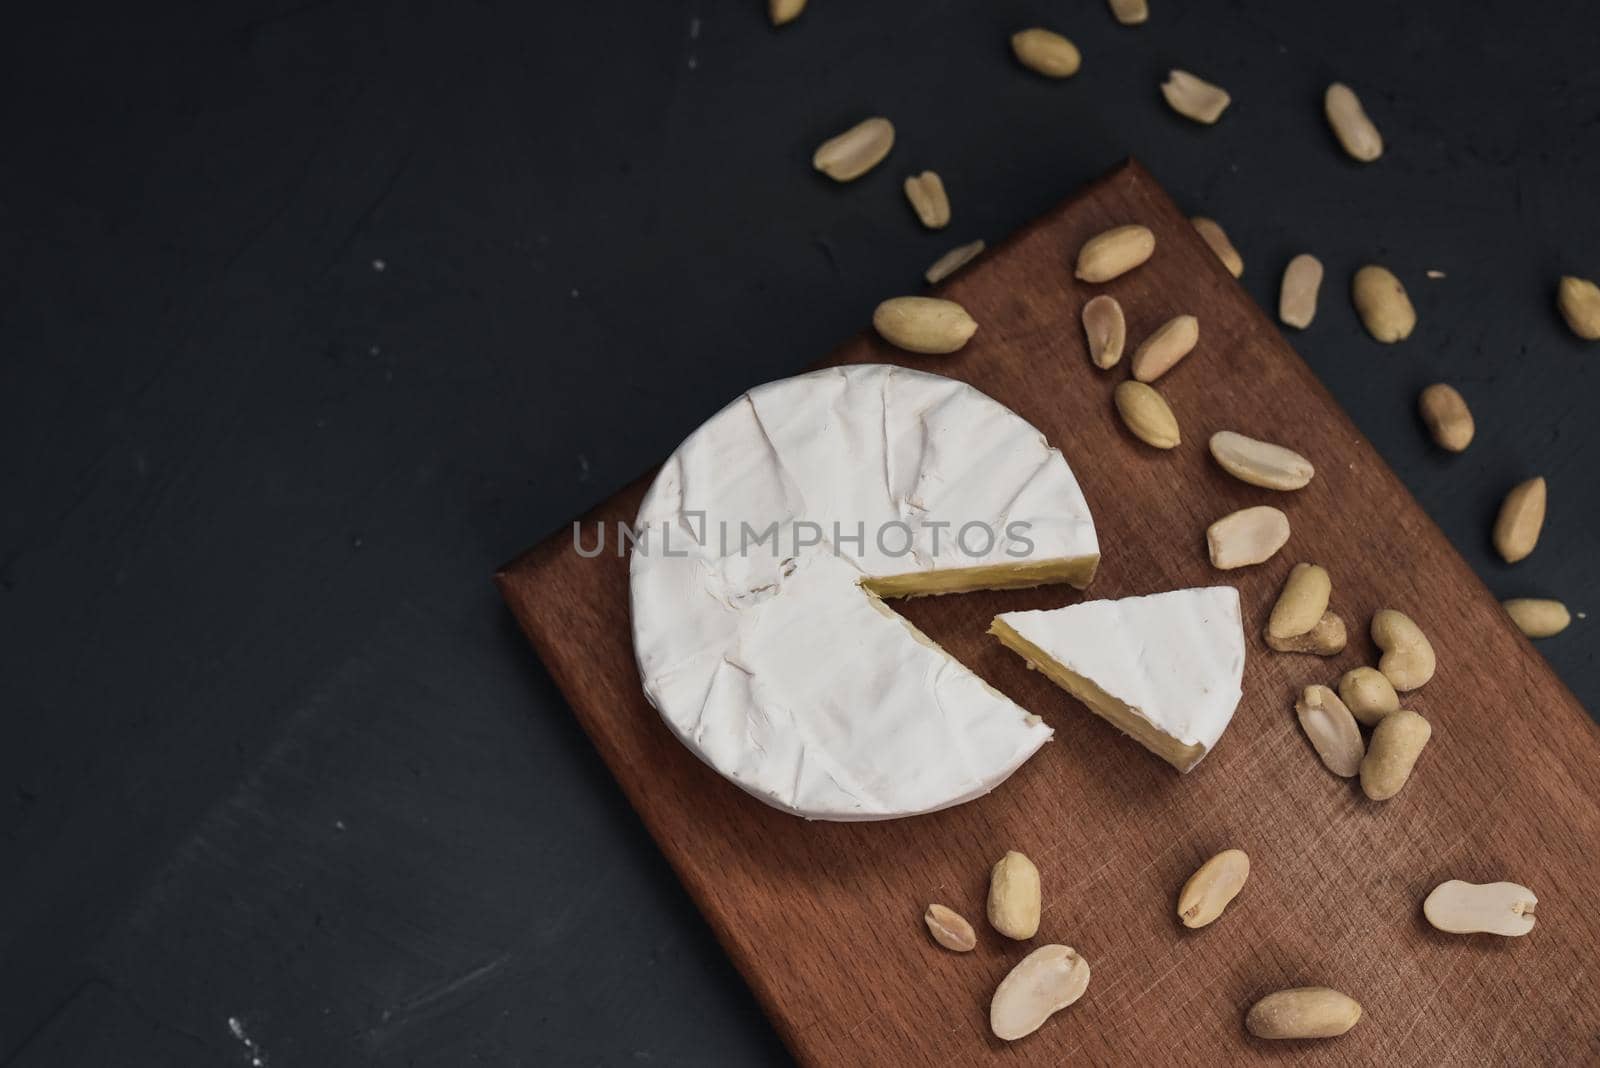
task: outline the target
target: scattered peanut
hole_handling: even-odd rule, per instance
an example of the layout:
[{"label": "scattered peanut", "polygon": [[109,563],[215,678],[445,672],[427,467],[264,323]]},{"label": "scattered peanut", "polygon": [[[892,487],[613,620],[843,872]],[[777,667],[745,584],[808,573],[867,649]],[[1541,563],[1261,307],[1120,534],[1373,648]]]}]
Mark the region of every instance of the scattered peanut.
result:
[{"label": "scattered peanut", "polygon": [[926,269],[924,276],[928,284],[937,284],[956,272],[984,251],[986,247],[985,242],[980,239],[957,247],[944,254]]},{"label": "scattered peanut", "polygon": [[1325,92],[1325,113],[1330,125],[1346,153],[1360,162],[1372,162],[1381,156],[1383,149],[1382,137],[1365,112],[1355,93],[1343,83],[1332,83]]},{"label": "scattered peanut", "polygon": [[1526,887],[1510,882],[1475,884],[1459,880],[1449,880],[1436,887],[1425,900],[1423,907],[1424,915],[1432,926],[1443,932],[1461,934],[1484,933],[1513,937],[1525,935],[1535,927],[1537,896]]},{"label": "scattered peanut", "polygon": [[796,19],[805,9],[807,0],[769,0],[768,7],[770,21],[775,26],[781,26]]},{"label": "scattered peanut", "polygon": [[1312,685],[1305,688],[1295,707],[1299,724],[1328,770],[1339,777],[1350,778],[1358,775],[1365,753],[1365,747],[1355,719],[1348,708],[1330,688],[1320,685]]},{"label": "scattered peanut", "polygon": [[1376,726],[1385,716],[1399,709],[1399,699],[1394,687],[1383,673],[1373,667],[1358,667],[1345,672],[1338,682],[1338,695],[1359,722],[1368,727]]},{"label": "scattered peanut", "polygon": [[1345,621],[1335,612],[1329,610],[1324,612],[1312,629],[1306,633],[1285,638],[1275,637],[1264,629],[1262,638],[1269,647],[1278,652],[1307,653],[1323,656],[1336,655],[1344,650],[1347,644],[1347,633]]},{"label": "scattered peanut", "polygon": [[1558,287],[1558,307],[1573,333],[1583,340],[1600,340],[1600,287],[1592,281],[1571,276],[1563,276]]},{"label": "scattered peanut", "polygon": [[992,926],[1002,935],[1019,941],[1031,938],[1037,933],[1041,910],[1041,889],[1039,872],[1031,860],[1020,852],[1008,851],[992,868],[986,913]]},{"label": "scattered peanut", "polygon": [[1082,316],[1090,356],[1095,366],[1102,369],[1110,368],[1120,361],[1125,346],[1126,326],[1122,308],[1114,297],[1104,294],[1091,298],[1084,306]]},{"label": "scattered peanut", "polygon": [[1307,254],[1301,254],[1294,257],[1286,267],[1280,287],[1279,317],[1283,323],[1301,329],[1308,327],[1315,317],[1319,292],[1324,273],[1323,265],[1317,257]]},{"label": "scattered peanut", "polygon": [[1228,849],[1213,856],[1191,875],[1182,888],[1178,897],[1177,913],[1184,926],[1192,929],[1206,926],[1217,919],[1242,889],[1249,875],[1250,863],[1246,853],[1238,849]]},{"label": "scattered peanut", "polygon": [[1308,484],[1314,475],[1313,465],[1303,456],[1287,448],[1262,441],[1231,431],[1218,431],[1209,440],[1209,449],[1214,459],[1227,473],[1248,484],[1283,491],[1297,490]]},{"label": "scattered peanut", "polygon": [[1167,80],[1160,86],[1164,97],[1174,111],[1196,122],[1208,125],[1215,123],[1231,102],[1231,98],[1226,91],[1186,71],[1175,69],[1170,71]]},{"label": "scattered peanut", "polygon": [[1128,429],[1143,442],[1159,449],[1172,449],[1180,443],[1180,433],[1176,418],[1167,402],[1153,387],[1139,381],[1125,380],[1116,386],[1113,393],[1114,403]]},{"label": "scattered peanut", "polygon": [[1503,602],[1504,608],[1524,635],[1533,640],[1552,636],[1566,629],[1571,621],[1570,612],[1561,601],[1549,599],[1513,598]]},{"label": "scattered peanut", "polygon": [[813,154],[813,167],[838,182],[849,182],[868,172],[887,156],[895,141],[895,129],[888,119],[874,116],[825,142]]},{"label": "scattered peanut", "polygon": [[1544,523],[1547,501],[1547,488],[1544,478],[1537,477],[1516,485],[1504,499],[1493,529],[1493,544],[1506,563],[1515,563],[1527,557],[1535,548]]},{"label": "scattered peanut", "polygon": [[1234,512],[1214,522],[1207,530],[1208,551],[1212,565],[1220,569],[1232,569],[1261,563],[1271,558],[1287,541],[1291,533],[1287,516],[1281,510],[1268,506],[1257,506]]},{"label": "scattered peanut", "polygon": [[1078,254],[1075,275],[1078,279],[1093,283],[1102,283],[1115,278],[1139,266],[1148,260],[1155,249],[1155,236],[1151,230],[1141,225],[1128,224],[1100,233],[1085,242]]},{"label": "scattered peanut", "polygon": [[1132,376],[1139,381],[1147,383],[1157,380],[1193,350],[1198,341],[1198,321],[1193,315],[1179,315],[1166,322],[1149,336],[1136,350],[1131,360]]},{"label": "scattered peanut", "polygon": [[1078,49],[1069,39],[1057,33],[1041,28],[1031,28],[1012,35],[1011,42],[1013,52],[1021,64],[1036,73],[1051,78],[1067,78],[1078,72],[1081,65],[1081,57]]},{"label": "scattered peanut", "polygon": [[1045,945],[1033,951],[1020,961],[997,987],[990,1006],[991,1031],[1001,1040],[1014,1041],[1033,1033],[1053,1014],[1073,1004],[1084,994],[1090,978],[1090,966],[1073,948],[1060,945]]},{"label": "scattered peanut", "polygon": [[1445,383],[1437,383],[1424,388],[1418,399],[1420,414],[1434,441],[1441,448],[1458,453],[1465,450],[1474,436],[1475,424],[1465,400],[1457,390]]},{"label": "scattered peanut", "polygon": [[1383,652],[1377,667],[1398,692],[1407,692],[1419,688],[1431,679],[1436,667],[1436,657],[1430,642],[1415,622],[1399,611],[1385,608],[1375,613],[1371,622],[1370,631],[1372,639]]},{"label": "scattered peanut", "polygon": [[1344,1034],[1356,1025],[1362,1014],[1361,1006],[1355,1000],[1340,992],[1327,987],[1305,987],[1279,991],[1268,995],[1255,1003],[1246,1016],[1246,1028],[1256,1037],[1266,1039],[1302,1039],[1335,1037]]},{"label": "scattered peanut", "polygon": [[1140,25],[1148,20],[1148,11],[1147,0],[1109,0],[1109,6],[1112,13],[1117,22],[1125,26]]},{"label": "scattered peanut", "polygon": [[1432,732],[1431,723],[1414,711],[1401,709],[1384,717],[1374,729],[1366,754],[1360,765],[1360,778],[1363,791],[1370,800],[1380,801],[1390,799],[1405,785]]},{"label": "scattered peanut", "polygon": [[1271,612],[1267,628],[1268,634],[1281,640],[1308,633],[1318,622],[1327,610],[1331,594],[1331,579],[1325,568],[1315,564],[1299,563],[1293,567]]},{"label": "scattered peanut", "polygon": [[968,952],[974,950],[976,943],[976,934],[970,923],[959,914],[943,905],[935,903],[928,906],[924,916],[925,922],[934,940],[940,945],[955,952]]},{"label": "scattered peanut", "polygon": [[977,330],[977,324],[962,306],[952,301],[937,298],[909,296],[893,298],[880,303],[873,315],[873,324],[878,333],[888,342],[905,351],[922,354],[949,354],[962,348]]},{"label": "scattered peanut", "polygon": [[927,229],[942,229],[949,223],[951,216],[950,204],[941,178],[935,171],[925,171],[920,174],[906,178],[903,186],[905,194],[920,222]]},{"label": "scattered peanut", "polygon": [[1219,260],[1234,278],[1241,277],[1244,267],[1242,257],[1218,222],[1210,218],[1197,216],[1191,219],[1191,223]]},{"label": "scattered peanut", "polygon": [[1394,343],[1408,338],[1416,325],[1416,313],[1400,280],[1386,268],[1376,265],[1367,265],[1357,270],[1352,283],[1352,299],[1365,327],[1372,337],[1382,343]]}]

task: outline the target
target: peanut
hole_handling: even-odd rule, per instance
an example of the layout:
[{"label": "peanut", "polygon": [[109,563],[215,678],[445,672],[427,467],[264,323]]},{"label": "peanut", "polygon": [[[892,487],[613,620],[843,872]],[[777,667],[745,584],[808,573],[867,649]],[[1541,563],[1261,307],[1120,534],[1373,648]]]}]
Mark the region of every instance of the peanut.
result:
[{"label": "peanut", "polygon": [[769,0],[768,5],[769,19],[774,26],[781,26],[796,19],[805,9],[807,0]]},{"label": "peanut", "polygon": [[1239,480],[1258,487],[1287,491],[1303,488],[1314,477],[1314,468],[1306,458],[1287,448],[1262,441],[1231,431],[1218,431],[1209,440],[1209,449],[1216,462],[1228,473]]},{"label": "peanut", "polygon": [[1180,433],[1176,417],[1161,394],[1147,384],[1130,379],[1117,384],[1113,392],[1114,403],[1128,429],[1143,442],[1159,449],[1172,449],[1180,443]]},{"label": "peanut", "polygon": [[1342,778],[1351,778],[1359,773],[1365,750],[1364,744],[1355,719],[1348,708],[1330,688],[1320,685],[1306,686],[1294,709],[1301,727],[1329,771]]},{"label": "peanut", "polygon": [[1246,853],[1238,849],[1228,849],[1213,856],[1191,875],[1180,891],[1177,903],[1177,913],[1184,926],[1192,929],[1206,926],[1217,919],[1242,889],[1249,875],[1250,863]]},{"label": "peanut", "polygon": [[1364,726],[1375,727],[1385,716],[1399,709],[1399,699],[1394,687],[1383,673],[1373,667],[1358,667],[1345,672],[1338,682],[1338,695],[1358,721]]},{"label": "peanut", "polygon": [[1344,650],[1347,644],[1347,633],[1345,621],[1335,612],[1327,610],[1309,632],[1285,638],[1277,638],[1264,629],[1262,638],[1268,647],[1280,652],[1307,653],[1323,656],[1336,655]]},{"label": "peanut", "polygon": [[1267,629],[1269,636],[1285,639],[1308,633],[1320,620],[1327,610],[1331,592],[1331,580],[1325,568],[1315,564],[1299,563],[1293,567],[1271,612]]},{"label": "peanut", "polygon": [[1198,321],[1193,315],[1179,315],[1166,322],[1149,336],[1136,350],[1131,361],[1131,371],[1136,380],[1147,383],[1157,380],[1192,351],[1198,341]]},{"label": "peanut", "polygon": [[1387,800],[1397,794],[1406,783],[1432,732],[1431,723],[1414,711],[1401,709],[1384,717],[1374,729],[1366,754],[1360,765],[1360,778],[1363,791],[1368,798],[1375,801]]},{"label": "peanut", "polygon": [[1117,22],[1125,26],[1141,25],[1148,20],[1148,11],[1147,0],[1109,0],[1109,5],[1112,13]]},{"label": "peanut", "polygon": [[977,324],[962,306],[952,301],[936,298],[909,296],[889,299],[881,303],[874,312],[873,324],[878,333],[888,342],[905,351],[922,354],[947,354],[957,351],[966,344],[977,330]]},{"label": "peanut", "polygon": [[1290,535],[1289,520],[1283,512],[1269,506],[1256,506],[1231,513],[1211,524],[1207,531],[1208,550],[1212,566],[1222,569],[1230,569],[1262,563],[1273,556],[1287,541]]},{"label": "peanut", "polygon": [[1547,485],[1541,476],[1516,485],[1504,499],[1493,529],[1493,544],[1506,563],[1515,563],[1527,557],[1535,548],[1545,519],[1547,500]]},{"label": "peanut", "polygon": [[1171,108],[1185,117],[1202,124],[1210,125],[1216,122],[1231,102],[1231,98],[1226,91],[1186,71],[1175,69],[1170,71],[1167,80],[1160,86],[1164,97]]},{"label": "peanut", "polygon": [[1080,280],[1092,283],[1102,283],[1115,278],[1139,266],[1148,260],[1155,249],[1155,236],[1151,230],[1141,225],[1130,224],[1117,227],[1093,236],[1081,248],[1076,261],[1075,276]]},{"label": "peanut", "polygon": [[1102,293],[1085,303],[1082,313],[1082,320],[1087,339],[1089,353],[1095,366],[1102,369],[1110,368],[1120,361],[1125,346],[1126,326],[1122,308],[1114,297]]},{"label": "peanut", "polygon": [[1600,287],[1592,281],[1571,276],[1563,276],[1558,287],[1558,307],[1569,327],[1575,335],[1584,340],[1600,340]]},{"label": "peanut", "polygon": [[1299,1039],[1335,1037],[1344,1034],[1356,1025],[1362,1014],[1361,1006],[1355,1000],[1340,992],[1326,987],[1305,987],[1278,991],[1258,1000],[1248,1012],[1245,1023],[1251,1034],[1262,1039]]},{"label": "peanut", "polygon": [[1414,621],[1400,611],[1384,608],[1374,614],[1370,629],[1372,639],[1383,652],[1377,668],[1400,693],[1415,690],[1431,679],[1436,668],[1436,657],[1430,642]]},{"label": "peanut", "polygon": [[1375,340],[1384,343],[1394,343],[1408,338],[1416,325],[1416,314],[1403,285],[1393,273],[1381,266],[1367,265],[1357,270],[1352,283],[1352,299],[1366,329]]},{"label": "peanut", "polygon": [[935,230],[944,228],[951,220],[951,209],[945,188],[939,175],[931,170],[905,179],[903,186],[904,192],[920,222],[925,228]]},{"label": "peanut", "polygon": [[1461,934],[1484,933],[1513,937],[1525,935],[1535,927],[1537,896],[1526,887],[1510,882],[1475,884],[1459,880],[1449,880],[1436,887],[1425,900],[1423,907],[1424,914],[1431,925],[1440,931]]},{"label": "peanut", "polygon": [[1549,599],[1514,598],[1503,601],[1503,606],[1522,633],[1531,639],[1538,639],[1552,636],[1566,629],[1571,620],[1570,612],[1561,601]]},{"label": "peanut", "polygon": [[1458,453],[1465,450],[1474,436],[1475,426],[1471,413],[1460,393],[1447,383],[1436,383],[1425,388],[1419,396],[1419,412],[1435,443],[1441,448]]},{"label": "peanut", "polygon": [[1084,994],[1090,978],[1090,966],[1073,948],[1060,945],[1047,945],[1034,950],[1013,968],[997,987],[990,1006],[991,1031],[1001,1040],[1014,1041],[1033,1033],[1053,1014],[1073,1004]]},{"label": "peanut", "polygon": [[1242,257],[1218,222],[1210,218],[1197,216],[1191,219],[1191,223],[1219,260],[1234,278],[1241,278],[1244,267]]},{"label": "peanut", "polygon": [[926,269],[924,276],[929,285],[937,284],[955,272],[982,253],[986,247],[985,242],[980,239],[957,247],[944,254]]},{"label": "peanut", "polygon": [[886,157],[893,146],[895,135],[893,124],[883,117],[872,117],[825,142],[813,154],[813,167],[838,182],[849,182],[868,172]]},{"label": "peanut", "polygon": [[1001,934],[1016,940],[1032,938],[1037,932],[1041,914],[1041,887],[1038,869],[1029,858],[1019,852],[1009,851],[992,867],[986,913],[992,926]]},{"label": "peanut", "polygon": [[976,934],[970,923],[958,913],[941,904],[933,903],[928,906],[924,916],[925,923],[935,941],[940,945],[955,952],[968,952],[974,950],[976,943]]},{"label": "peanut", "polygon": [[1074,43],[1060,34],[1041,28],[1031,28],[1012,35],[1011,42],[1013,52],[1021,64],[1036,73],[1051,78],[1067,78],[1077,73],[1081,65],[1081,55]]},{"label": "peanut", "polygon": [[1284,324],[1303,329],[1308,327],[1315,318],[1318,296],[1324,273],[1323,265],[1316,257],[1309,254],[1300,254],[1293,258],[1286,267],[1280,287],[1279,318]]},{"label": "peanut", "polygon": [[1383,149],[1382,137],[1365,112],[1355,93],[1343,83],[1332,83],[1325,92],[1325,114],[1341,145],[1349,156],[1361,162],[1372,162],[1381,156]]}]

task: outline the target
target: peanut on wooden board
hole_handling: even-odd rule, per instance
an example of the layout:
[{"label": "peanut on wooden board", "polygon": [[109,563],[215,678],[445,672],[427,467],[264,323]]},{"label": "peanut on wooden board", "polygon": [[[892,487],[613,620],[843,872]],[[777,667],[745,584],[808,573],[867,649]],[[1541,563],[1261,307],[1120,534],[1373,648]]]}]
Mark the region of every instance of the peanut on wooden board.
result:
[{"label": "peanut on wooden board", "polygon": [[1492,539],[1496,550],[1507,563],[1516,563],[1531,554],[1537,544],[1545,518],[1547,503],[1547,487],[1544,478],[1537,477],[1521,483],[1511,489],[1502,502],[1493,530]]},{"label": "peanut on wooden board", "polygon": [[1383,151],[1382,137],[1364,110],[1354,91],[1342,83],[1332,83],[1325,92],[1325,114],[1339,142],[1349,156],[1360,162],[1371,162],[1379,158]]},{"label": "peanut on wooden board", "polygon": [[796,19],[805,9],[807,0],[769,0],[768,5],[769,19],[774,26],[781,26]]},{"label": "peanut on wooden board", "polygon": [[906,178],[903,185],[904,192],[920,222],[927,229],[942,229],[950,222],[951,212],[949,201],[941,177],[935,172],[930,170]]},{"label": "peanut on wooden board", "polygon": [[1331,594],[1331,579],[1326,569],[1319,565],[1302,562],[1294,565],[1270,614],[1267,631],[1270,636],[1285,639],[1308,633],[1318,622],[1327,610]]},{"label": "peanut on wooden board", "polygon": [[1360,1004],[1341,992],[1325,987],[1305,987],[1278,991],[1258,1000],[1246,1014],[1246,1027],[1252,1035],[1266,1040],[1329,1038],[1344,1034],[1356,1025],[1363,1013]]},{"label": "peanut on wooden board", "polygon": [[1102,293],[1088,301],[1082,310],[1082,319],[1091,360],[1099,369],[1107,369],[1119,362],[1123,354],[1126,338],[1126,324],[1122,308],[1115,298]]},{"label": "peanut on wooden board", "polygon": [[1363,791],[1370,800],[1383,801],[1393,797],[1404,787],[1432,733],[1431,723],[1414,711],[1401,709],[1384,717],[1374,729],[1365,756],[1360,765],[1360,778]]},{"label": "peanut on wooden board", "polygon": [[1242,257],[1219,223],[1209,217],[1197,216],[1190,220],[1193,226],[1220,261],[1234,278],[1242,277],[1244,266]]},{"label": "peanut on wooden board", "polygon": [[1419,412],[1434,442],[1445,450],[1458,453],[1464,451],[1473,439],[1475,428],[1473,417],[1463,397],[1454,387],[1444,383],[1436,383],[1425,388],[1418,397]]},{"label": "peanut on wooden board", "polygon": [[1303,329],[1311,324],[1316,314],[1318,297],[1324,274],[1323,265],[1318,258],[1309,254],[1301,254],[1294,257],[1286,267],[1280,287],[1279,312],[1280,320],[1287,325]]},{"label": "peanut on wooden board", "polygon": [[1572,276],[1565,276],[1559,281],[1557,302],[1560,312],[1574,334],[1583,340],[1600,340],[1600,287],[1593,281]]},{"label": "peanut on wooden board", "polygon": [[1207,530],[1208,553],[1213,566],[1224,570],[1259,564],[1271,558],[1287,541],[1290,535],[1289,519],[1281,510],[1268,506],[1256,506],[1234,512],[1214,522]]},{"label": "peanut on wooden board", "polygon": [[1102,283],[1113,279],[1141,265],[1149,259],[1155,248],[1155,235],[1149,228],[1136,224],[1128,224],[1099,233],[1087,240],[1080,249],[1076,262],[1075,275],[1080,280],[1092,283]]},{"label": "peanut on wooden board", "polygon": [[941,904],[933,903],[928,906],[923,918],[933,939],[941,946],[955,952],[968,952],[974,950],[976,943],[976,934],[970,923],[958,913]]},{"label": "peanut on wooden board", "polygon": [[1511,937],[1528,934],[1536,925],[1537,896],[1526,887],[1510,882],[1476,884],[1459,880],[1449,880],[1436,887],[1423,902],[1424,915],[1433,927],[1443,932],[1461,934],[1485,933]]},{"label": "peanut on wooden board", "polygon": [[1236,848],[1222,851],[1209,859],[1196,870],[1185,883],[1178,896],[1177,913],[1182,925],[1192,929],[1206,926],[1219,918],[1234,898],[1239,894],[1248,878],[1250,870],[1249,858],[1245,852]]},{"label": "peanut on wooden board", "polygon": [[1158,328],[1136,349],[1131,361],[1131,373],[1136,380],[1147,383],[1157,380],[1191,352],[1198,342],[1199,332],[1198,320],[1193,315],[1177,315]]},{"label": "peanut on wooden board", "polygon": [[894,145],[895,131],[889,120],[882,117],[873,117],[826,141],[815,151],[813,158],[813,167],[838,182],[850,182],[868,172],[885,158]]},{"label": "peanut on wooden board", "polygon": [[1399,709],[1399,699],[1395,689],[1386,676],[1376,668],[1363,666],[1344,672],[1338,683],[1338,695],[1358,721],[1365,726],[1374,727],[1387,715]]},{"label": "peanut on wooden board", "polygon": [[1014,34],[1011,39],[1012,49],[1019,62],[1033,72],[1052,78],[1065,78],[1077,73],[1081,65],[1081,55],[1073,42],[1058,33],[1042,28],[1030,28]]},{"label": "peanut on wooden board", "polygon": [[1301,727],[1327,769],[1340,778],[1352,778],[1358,774],[1365,754],[1365,746],[1354,716],[1332,689],[1322,685],[1310,685],[1305,688],[1295,706],[1296,715]]},{"label": "peanut on wooden board", "polygon": [[1522,633],[1531,639],[1551,637],[1565,630],[1571,622],[1571,615],[1566,606],[1559,600],[1530,598],[1512,598],[1504,601],[1502,605]]},{"label": "peanut on wooden board", "polygon": [[1383,343],[1396,343],[1409,337],[1416,325],[1417,317],[1404,286],[1391,271],[1379,265],[1365,265],[1355,273],[1352,283],[1352,300],[1367,331],[1376,340]]},{"label": "peanut on wooden board", "polygon": [[939,283],[970,262],[985,250],[986,243],[980,239],[957,247],[944,254],[926,269],[923,276],[930,285]]},{"label": "peanut on wooden board", "polygon": [[1306,458],[1288,448],[1245,436],[1234,431],[1218,431],[1209,438],[1209,451],[1218,464],[1230,475],[1248,484],[1281,491],[1291,491],[1304,487],[1314,477],[1314,467]]},{"label": "peanut on wooden board", "polygon": [[1009,851],[992,867],[987,904],[987,916],[992,926],[1002,935],[1017,940],[1032,938],[1037,932],[1041,913],[1041,882],[1038,870],[1031,860],[1020,852]]},{"label": "peanut on wooden board", "polygon": [[1111,13],[1118,23],[1125,26],[1131,26],[1143,24],[1148,18],[1148,9],[1147,0],[1108,0]]},{"label": "peanut on wooden board", "polygon": [[1343,618],[1330,609],[1324,612],[1315,625],[1307,633],[1282,638],[1276,637],[1264,628],[1263,639],[1269,648],[1279,652],[1296,653],[1306,653],[1324,656],[1336,655],[1344,650],[1347,644],[1347,629]]},{"label": "peanut on wooden board", "polygon": [[1071,946],[1047,945],[1034,950],[1013,968],[997,987],[990,1006],[991,1031],[1001,1040],[1014,1041],[1037,1031],[1050,1016],[1076,1002],[1086,990],[1090,977],[1090,966]]},{"label": "peanut on wooden board", "polygon": [[1198,123],[1209,125],[1216,122],[1231,102],[1231,97],[1225,90],[1184,70],[1172,69],[1161,87],[1164,98],[1174,111]]},{"label": "peanut on wooden board", "polygon": [[1430,642],[1419,626],[1406,615],[1396,610],[1386,608],[1374,613],[1369,632],[1374,642],[1383,652],[1377,667],[1398,692],[1407,692],[1419,688],[1432,678],[1436,668],[1436,657]]},{"label": "peanut on wooden board", "polygon": [[1117,385],[1113,392],[1114,403],[1127,428],[1143,442],[1159,449],[1171,449],[1180,444],[1180,434],[1177,420],[1166,400],[1152,386],[1133,380],[1125,380]]},{"label": "peanut on wooden board", "polygon": [[906,351],[921,354],[947,354],[957,351],[966,344],[977,330],[977,324],[960,304],[939,298],[908,296],[892,298],[881,303],[874,312],[873,324],[878,333],[891,344]]}]

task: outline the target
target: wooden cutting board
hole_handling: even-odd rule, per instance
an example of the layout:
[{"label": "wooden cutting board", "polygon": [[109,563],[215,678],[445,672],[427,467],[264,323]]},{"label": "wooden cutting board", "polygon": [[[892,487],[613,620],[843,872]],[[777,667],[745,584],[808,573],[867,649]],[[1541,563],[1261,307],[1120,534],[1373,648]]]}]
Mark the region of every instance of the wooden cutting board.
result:
[{"label": "wooden cutting board", "polygon": [[[1600,1059],[1600,731],[1262,312],[1231,279],[1148,173],[1130,162],[1030,226],[942,286],[982,324],[976,338],[956,357],[913,358],[864,333],[820,363],[893,362],[966,380],[1021,414],[1064,451],[1091,503],[1105,556],[1088,597],[1114,597],[1229,581],[1241,590],[1249,642],[1242,704],[1216,751],[1183,777],[1035,674],[984,632],[997,611],[1058,606],[1085,596],[1065,587],[900,601],[903,613],[960,660],[1056,728],[1056,738],[989,797],[933,816],[870,824],[808,823],[766,807],[715,775],[676,741],[643,698],[631,649],[626,559],[579,557],[564,529],[498,573],[499,587],[581,723],[795,1056],[805,1065],[1291,1063],[1316,1064],[1572,1064]],[[1325,771],[1298,728],[1291,706],[1299,689],[1375,660],[1366,624],[1383,605],[1405,610],[1429,632],[1439,657],[1437,678],[1404,702],[1433,721],[1434,736],[1404,792],[1380,805]],[[1128,365],[1100,373],[1088,362],[1078,311],[1093,291],[1114,294],[1128,313],[1129,349],[1174,313],[1196,313],[1203,324],[1199,349],[1158,384],[1181,421],[1183,445],[1161,453],[1133,440],[1114,413],[1110,393]],[[989,1035],[986,1006],[998,981],[1030,948],[1050,941],[1076,946],[1094,968],[1085,998],[1029,1038],[1008,1046]],[[1335,580],[1333,607],[1351,624],[1350,648],[1332,659],[1269,652],[1258,635],[1288,569],[1301,559],[1326,564]],[[1538,928],[1521,940],[1436,934],[1419,909],[1430,888],[1448,878],[1521,881],[1539,893]],[[1331,985],[1359,999],[1365,1016],[1349,1035],[1325,1042],[1271,1043],[1249,1037],[1241,1024],[1248,1005],[1274,988]],[[1299,493],[1277,494],[1232,481],[1207,457],[1206,440],[1223,428],[1290,445],[1315,461],[1317,478]],[[1262,502],[1285,509],[1294,529],[1289,545],[1266,565],[1225,574],[1209,567],[1202,531],[1221,514]],[[1027,852],[1042,871],[1046,908],[1038,937],[1025,945],[1000,938],[983,921],[988,867],[1008,848]],[[1173,915],[1176,890],[1202,860],[1227,846],[1248,851],[1253,873],[1240,898],[1212,928],[1187,932]],[[1135,221],[1159,235],[1152,261],[1102,288],[1076,283],[1070,265],[1088,235]],[[930,900],[962,911],[980,931],[976,953],[955,955],[931,943],[920,918]],[[587,532],[632,519],[649,479],[640,480],[583,518]],[[1345,279],[1327,279],[1323,305],[1347,300]],[[755,383],[728,382],[728,398]]]}]

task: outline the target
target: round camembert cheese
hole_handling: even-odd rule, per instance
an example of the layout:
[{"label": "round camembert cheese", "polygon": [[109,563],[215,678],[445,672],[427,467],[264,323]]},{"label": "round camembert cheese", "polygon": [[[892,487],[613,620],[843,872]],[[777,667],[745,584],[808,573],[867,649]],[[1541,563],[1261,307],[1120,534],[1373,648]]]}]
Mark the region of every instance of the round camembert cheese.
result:
[{"label": "round camembert cheese", "polygon": [[757,387],[729,404],[691,435],[667,461],[641,505],[634,531],[630,592],[635,650],[646,696],[685,745],[717,771],[767,804],[816,820],[872,820],[934,811],[984,795],[1005,779],[1051,736],[1051,730],[942,651],[879,598],[1058,582],[1086,586],[1098,561],[1098,544],[1086,501],[1063,456],[1021,417],[963,382],[888,365],[858,365],[815,372]]}]

